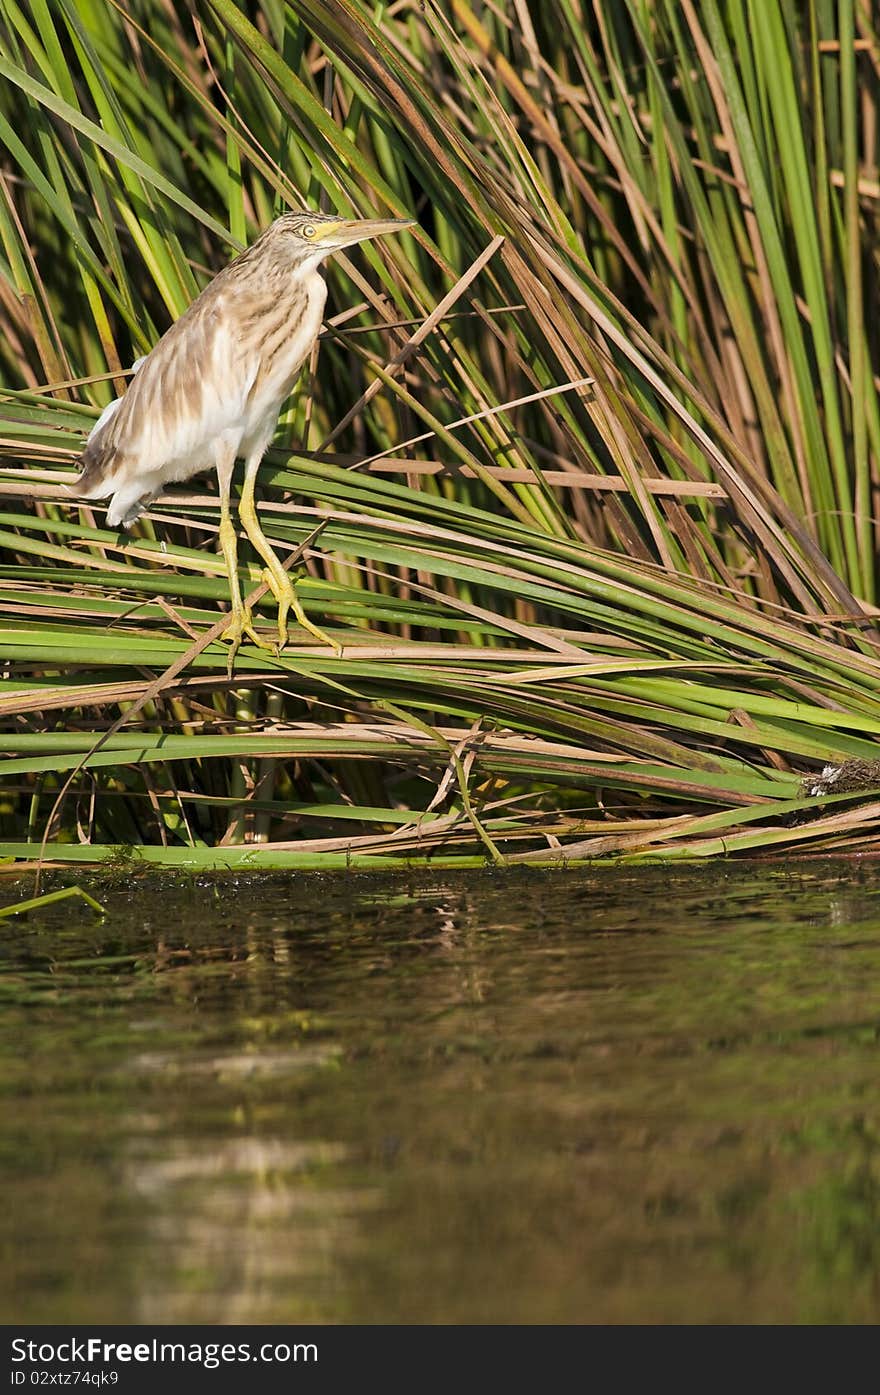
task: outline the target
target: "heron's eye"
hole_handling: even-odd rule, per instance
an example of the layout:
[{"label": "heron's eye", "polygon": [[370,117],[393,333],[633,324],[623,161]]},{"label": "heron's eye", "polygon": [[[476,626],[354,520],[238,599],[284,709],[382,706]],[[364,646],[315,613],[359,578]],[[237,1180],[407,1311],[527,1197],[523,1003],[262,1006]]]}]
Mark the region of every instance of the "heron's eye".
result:
[{"label": "heron's eye", "polygon": [[312,225],[307,225],[302,228],[302,236],[308,239],[314,238],[317,229]]}]

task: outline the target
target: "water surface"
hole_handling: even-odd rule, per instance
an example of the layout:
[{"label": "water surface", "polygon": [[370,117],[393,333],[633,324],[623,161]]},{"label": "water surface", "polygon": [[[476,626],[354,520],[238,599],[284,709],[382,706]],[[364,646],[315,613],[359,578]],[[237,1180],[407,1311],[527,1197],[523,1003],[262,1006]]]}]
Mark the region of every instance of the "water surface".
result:
[{"label": "water surface", "polygon": [[[880,1315],[880,865],[807,860],[783,867],[746,863],[561,872],[164,879],[150,874],[88,884],[109,908],[103,923],[71,901],[26,919],[0,922],[0,1183],[0,1320],[7,1322],[876,1322]],[[0,900],[25,897],[31,886],[4,883]]]}]

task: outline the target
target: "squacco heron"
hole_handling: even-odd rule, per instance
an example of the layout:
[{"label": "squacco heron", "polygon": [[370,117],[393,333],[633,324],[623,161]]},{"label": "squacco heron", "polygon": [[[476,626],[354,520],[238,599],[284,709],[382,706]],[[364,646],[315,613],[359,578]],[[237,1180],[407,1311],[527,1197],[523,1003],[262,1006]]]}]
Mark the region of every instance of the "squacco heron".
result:
[{"label": "squacco heron", "polygon": [[230,517],[230,488],[235,459],[244,457],[245,473],[238,514],[246,535],[265,564],[264,579],[278,603],[278,648],[287,641],[288,613],[323,643],[329,640],[305,615],[291,580],[259,525],[253,499],[257,469],[275,430],[279,412],[319,334],[327,291],[319,266],[328,255],[356,243],[412,226],[412,220],[346,220],[305,210],[285,213],[218,275],[139,363],[125,395],[109,404],[92,429],[81,458],[81,473],[72,488],[82,498],[112,498],[107,514],[108,526],[129,528],[167,483],[183,481],[208,468],[217,469],[221,509],[219,539],[229,579],[232,613],[225,637],[231,641],[229,668],[244,634],[261,647],[270,647],[256,631],[239,586],[236,531]]}]

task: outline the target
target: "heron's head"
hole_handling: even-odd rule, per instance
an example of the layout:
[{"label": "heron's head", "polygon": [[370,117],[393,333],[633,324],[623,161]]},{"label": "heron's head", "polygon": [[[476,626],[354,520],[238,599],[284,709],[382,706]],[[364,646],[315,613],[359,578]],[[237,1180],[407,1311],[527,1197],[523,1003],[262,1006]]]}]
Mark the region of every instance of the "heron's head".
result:
[{"label": "heron's head", "polygon": [[332,253],[359,242],[399,231],[414,224],[415,220],[407,219],[349,220],[308,210],[296,210],[284,214],[273,223],[264,238],[271,235],[272,240],[298,261],[316,263]]}]

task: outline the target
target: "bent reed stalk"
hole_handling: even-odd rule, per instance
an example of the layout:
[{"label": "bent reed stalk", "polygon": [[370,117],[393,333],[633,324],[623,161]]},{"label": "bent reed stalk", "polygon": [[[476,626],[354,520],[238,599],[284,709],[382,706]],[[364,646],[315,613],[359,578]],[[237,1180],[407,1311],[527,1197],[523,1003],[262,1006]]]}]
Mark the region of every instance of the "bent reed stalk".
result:
[{"label": "bent reed stalk", "polygon": [[[833,763],[876,761],[880,731],[880,637],[876,603],[880,422],[876,374],[878,37],[864,0],[655,0],[404,4],[380,11],[357,0],[203,1],[185,16],[142,0],[41,0],[29,9],[0,0],[0,413],[1,857],[8,867],[142,861],[176,867],[394,867],[425,857],[445,866],[762,853],[872,851],[880,837],[880,800],[863,788],[807,797],[802,778]],[[228,590],[216,548],[221,502],[204,475],[155,500],[127,539],[106,526],[103,506],[72,504],[66,492],[86,435],[127,374],[229,258],[287,208],[305,205],[348,218],[417,216],[378,256],[369,244],[329,265],[333,317],[290,398],[260,476],[259,525],[282,561],[305,555],[298,594],[341,653],[295,630],[279,655],[243,642],[231,677],[217,632]],[[260,558],[241,548],[241,593],[260,584]],[[269,627],[271,596],[254,602],[254,624]]]}]

